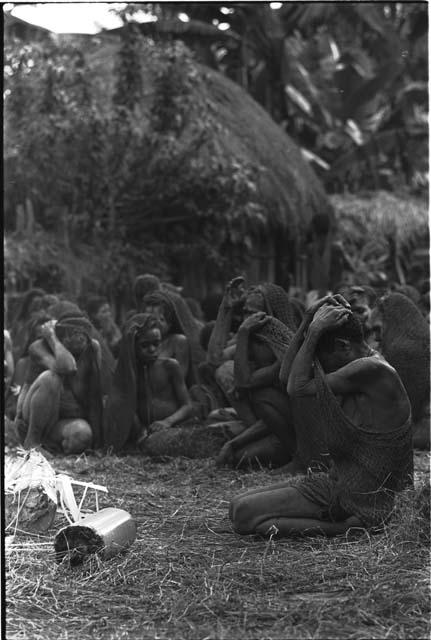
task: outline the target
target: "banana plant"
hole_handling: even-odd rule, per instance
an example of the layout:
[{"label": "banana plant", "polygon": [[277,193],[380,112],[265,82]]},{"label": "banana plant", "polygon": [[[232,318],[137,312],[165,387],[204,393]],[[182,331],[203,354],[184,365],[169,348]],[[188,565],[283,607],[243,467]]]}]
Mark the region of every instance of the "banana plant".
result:
[{"label": "banana plant", "polygon": [[422,3],[285,3],[276,11],[267,3],[237,2],[233,3],[184,3],[147,5],[158,18],[158,33],[186,39],[187,32],[189,46],[194,47],[192,33],[197,38],[204,22],[211,26],[211,37],[207,41],[217,68],[237,81],[302,145],[304,154],[331,189],[349,183],[351,187],[390,187],[402,176],[407,184],[426,182],[427,92],[427,7]]}]

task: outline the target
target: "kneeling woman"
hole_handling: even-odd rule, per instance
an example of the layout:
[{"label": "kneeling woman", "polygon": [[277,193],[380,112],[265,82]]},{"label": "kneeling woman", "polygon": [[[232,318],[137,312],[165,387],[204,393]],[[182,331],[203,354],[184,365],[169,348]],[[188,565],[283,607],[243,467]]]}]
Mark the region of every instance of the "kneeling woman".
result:
[{"label": "kneeling woman", "polygon": [[[403,385],[396,371],[364,341],[361,324],[352,314],[347,305],[331,298],[322,300],[316,311],[304,339],[298,332],[291,344],[299,346],[290,371],[287,388],[291,399],[309,401],[316,397],[320,407],[320,425],[325,434],[333,465],[328,472],[319,472],[239,495],[231,503],[230,514],[235,530],[241,534],[278,534],[282,535],[322,533],[332,535],[343,533],[353,526],[372,529],[381,526],[390,516],[393,510],[395,494],[412,483],[413,459],[409,400]],[[307,425],[303,423],[294,427],[306,429]]]}]

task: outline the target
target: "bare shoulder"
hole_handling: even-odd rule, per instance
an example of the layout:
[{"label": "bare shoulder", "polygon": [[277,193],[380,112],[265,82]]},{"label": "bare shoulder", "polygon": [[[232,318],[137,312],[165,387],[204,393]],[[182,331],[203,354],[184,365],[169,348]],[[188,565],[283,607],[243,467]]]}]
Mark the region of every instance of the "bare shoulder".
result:
[{"label": "bare shoulder", "polygon": [[51,354],[51,352],[45,341],[41,338],[36,340],[30,345],[28,350],[30,357],[38,358],[42,355]]},{"label": "bare shoulder", "polygon": [[12,350],[12,342],[10,334],[8,330],[4,330],[4,346],[5,350]]},{"label": "bare shoulder", "polygon": [[346,373],[357,374],[361,374],[363,373],[368,375],[377,376],[391,374],[395,373],[395,369],[379,354],[374,351],[371,355],[359,358],[346,365],[343,369]]},{"label": "bare shoulder", "polygon": [[372,353],[371,355],[357,359],[349,363],[327,377],[333,379],[344,386],[347,385],[352,389],[365,392],[372,392],[377,391],[391,394],[398,391],[399,383],[399,376],[395,370],[380,354]]},{"label": "bare shoulder", "polygon": [[173,334],[172,339],[174,343],[178,346],[184,346],[188,345],[188,341],[187,337],[183,334]]},{"label": "bare shoulder", "polygon": [[167,357],[159,357],[156,362],[158,363],[161,368],[170,373],[172,373],[181,372],[181,368],[179,363],[175,358]]}]

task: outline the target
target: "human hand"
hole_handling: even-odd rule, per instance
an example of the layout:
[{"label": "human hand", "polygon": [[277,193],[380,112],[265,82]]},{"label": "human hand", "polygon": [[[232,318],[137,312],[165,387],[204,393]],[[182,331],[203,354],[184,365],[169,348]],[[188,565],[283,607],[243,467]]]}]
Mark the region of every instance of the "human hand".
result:
[{"label": "human hand", "polygon": [[52,319],[44,323],[41,327],[41,335],[44,339],[48,340],[57,338],[56,337],[55,330],[56,320]]},{"label": "human hand", "polygon": [[332,304],[323,304],[316,312],[310,325],[310,331],[316,332],[319,334],[327,330],[336,328],[344,324],[353,313],[349,309],[341,305],[335,306]]},{"label": "human hand", "polygon": [[150,434],[160,431],[164,429],[172,427],[168,420],[164,419],[165,420],[161,420],[155,421],[150,425],[148,429]]},{"label": "human hand", "polygon": [[315,314],[323,305],[342,306],[350,310],[350,305],[347,301],[341,294],[335,294],[326,296],[318,300],[314,303],[306,310],[306,314],[309,318],[313,318]]},{"label": "human hand", "polygon": [[238,330],[240,332],[251,332],[256,331],[265,325],[269,321],[270,317],[264,311],[259,311],[249,316],[243,321]]},{"label": "human hand", "polygon": [[226,307],[231,308],[238,302],[244,300],[246,292],[245,287],[245,280],[243,276],[239,276],[232,279],[227,285],[225,290],[224,299],[224,303]]},{"label": "human hand", "polygon": [[223,446],[218,454],[215,459],[215,463],[217,467],[226,466],[233,466],[234,458],[234,454],[233,447],[231,442],[226,442]]}]

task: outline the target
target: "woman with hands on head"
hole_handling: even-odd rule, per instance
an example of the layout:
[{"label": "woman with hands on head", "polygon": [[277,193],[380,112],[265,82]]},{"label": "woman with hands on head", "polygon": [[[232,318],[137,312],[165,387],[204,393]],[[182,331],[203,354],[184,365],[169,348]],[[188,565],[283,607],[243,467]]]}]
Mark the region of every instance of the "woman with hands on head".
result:
[{"label": "woman with hands on head", "polygon": [[319,300],[307,313],[285,357],[282,379],[287,378],[287,390],[293,406],[295,428],[308,432],[310,423],[317,420],[331,461],[330,470],[305,475],[293,485],[291,480],[241,494],[231,501],[230,514],[235,530],[241,534],[259,533],[263,535],[277,534],[282,536],[314,534],[336,535],[344,533],[351,527],[376,529],[389,519],[393,510],[395,495],[412,482],[413,466],[409,399],[399,377],[395,370],[365,342],[361,323],[351,312],[345,300],[336,295]]}]

